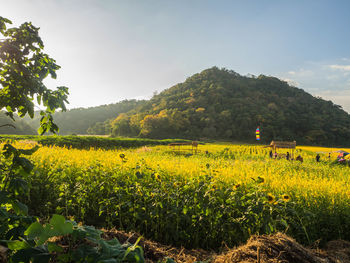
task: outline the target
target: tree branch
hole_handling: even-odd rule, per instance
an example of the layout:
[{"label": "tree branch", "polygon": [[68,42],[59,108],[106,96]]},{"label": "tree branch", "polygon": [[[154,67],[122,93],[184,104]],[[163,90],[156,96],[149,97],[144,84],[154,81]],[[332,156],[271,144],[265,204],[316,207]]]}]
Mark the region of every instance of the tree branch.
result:
[{"label": "tree branch", "polygon": [[8,126],[12,127],[16,129],[16,127],[14,125],[10,124],[2,124],[4,125],[0,125],[0,129],[2,127]]}]

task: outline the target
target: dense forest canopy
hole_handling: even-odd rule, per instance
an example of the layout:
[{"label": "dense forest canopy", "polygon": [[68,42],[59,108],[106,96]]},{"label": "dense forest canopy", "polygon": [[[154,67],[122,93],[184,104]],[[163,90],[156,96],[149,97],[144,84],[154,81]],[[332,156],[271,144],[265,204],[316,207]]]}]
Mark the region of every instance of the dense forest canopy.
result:
[{"label": "dense forest canopy", "polygon": [[27,135],[33,135],[37,133],[28,123],[24,121],[16,115],[14,115],[14,117],[15,121],[14,121],[2,111],[0,111],[0,134],[6,134]]},{"label": "dense forest canopy", "polygon": [[[145,101],[129,100],[125,100],[120,102],[112,104],[107,105],[103,105],[95,107],[85,108],[79,108],[68,110],[65,112],[56,112],[53,116],[57,124],[60,128],[60,135],[81,134],[95,134],[102,135],[110,133],[109,120],[115,118],[118,114],[131,111],[133,109],[137,109],[138,106],[143,104]],[[38,129],[40,115],[36,114],[34,119],[26,118],[25,119],[34,129]]]},{"label": "dense forest canopy", "polygon": [[293,87],[275,77],[261,75],[257,77],[242,76],[235,72],[230,70],[213,67],[190,77],[183,83],[178,84],[156,95],[137,111],[121,114],[111,123],[113,136],[137,136],[153,138],[224,139],[242,141],[253,141],[256,127],[260,126],[262,141],[267,142],[273,139],[278,140],[296,140],[300,143],[331,145],[350,145],[350,115],[330,101],[326,101],[320,98],[316,98],[299,88]]}]

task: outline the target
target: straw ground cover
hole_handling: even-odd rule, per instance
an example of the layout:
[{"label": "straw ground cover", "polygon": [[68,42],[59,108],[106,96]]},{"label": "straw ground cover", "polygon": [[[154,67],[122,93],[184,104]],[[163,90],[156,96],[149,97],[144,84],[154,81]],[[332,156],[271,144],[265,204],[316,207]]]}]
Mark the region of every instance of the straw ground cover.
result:
[{"label": "straw ground cover", "polygon": [[[120,151],[94,150],[82,150],[53,147],[43,147],[31,156],[36,168],[30,178],[31,190],[28,203],[32,213],[44,217],[50,217],[54,212],[73,217],[75,220],[101,227],[116,227],[121,229],[138,231],[146,237],[168,244],[217,249],[224,242],[231,247],[247,240],[250,235],[283,231],[305,244],[341,238],[345,239],[350,236],[350,206],[349,167],[336,164],[325,157],[329,154],[322,155],[320,164],[315,162],[315,155],[319,148],[301,147],[297,153],[303,156],[305,162],[288,161],[284,159],[273,160],[268,157],[268,149],[259,146],[237,145],[200,145],[200,152],[196,154],[173,152],[168,146],[145,147],[137,149]],[[322,149],[326,154],[330,149]]]}]

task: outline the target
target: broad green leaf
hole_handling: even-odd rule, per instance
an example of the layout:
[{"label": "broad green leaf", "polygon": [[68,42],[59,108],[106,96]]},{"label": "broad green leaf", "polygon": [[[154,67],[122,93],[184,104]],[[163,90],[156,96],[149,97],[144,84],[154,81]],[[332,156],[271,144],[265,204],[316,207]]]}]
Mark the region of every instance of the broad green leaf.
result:
[{"label": "broad green leaf", "polygon": [[123,257],[123,256],[125,252],[124,248],[121,245],[117,239],[113,239],[108,241],[102,240],[99,241],[99,245],[101,246],[101,259],[106,259],[114,257]]},{"label": "broad green leaf", "polygon": [[37,102],[40,106],[42,97],[41,95],[37,95]]},{"label": "broad green leaf", "polygon": [[64,251],[63,248],[52,242],[48,242],[47,247],[48,245],[48,250],[50,253],[55,252],[62,252]]},{"label": "broad green leaf", "polygon": [[[8,193],[4,191],[0,191],[0,205],[7,203],[8,203],[9,197],[8,198]],[[0,208],[1,210],[1,206]]]},{"label": "broad green leaf", "polygon": [[47,263],[50,261],[51,255],[48,250],[46,246],[37,246],[39,247],[32,248],[22,249],[16,252],[11,258],[11,262],[16,263],[23,263],[21,262],[28,263]]},{"label": "broad green leaf", "polygon": [[27,159],[23,157],[21,157],[15,156],[13,160],[14,164],[17,165],[21,166],[24,170],[25,172],[29,173],[33,168],[34,167],[32,163]]},{"label": "broad green leaf", "polygon": [[138,244],[140,241],[142,237],[139,237],[135,243],[131,246],[128,247],[123,258],[123,260],[125,260],[129,262],[144,262],[143,250]]},{"label": "broad green leaf", "polygon": [[66,222],[65,218],[63,216],[54,214],[51,219],[50,222],[50,223],[52,226],[52,233],[50,234],[54,234],[56,236],[69,234],[73,232],[73,224],[70,222]]},{"label": "broad green leaf", "polygon": [[11,179],[11,180],[9,184],[9,189],[17,194],[22,193],[26,193],[28,190],[28,182],[20,178]]},{"label": "broad green leaf", "polygon": [[6,219],[7,220],[9,218],[10,214],[11,213],[7,212],[6,208],[2,207],[0,207],[0,219],[1,221]]},{"label": "broad green leaf", "polygon": [[101,237],[102,231],[99,230],[92,226],[81,226],[83,227],[79,227],[80,230],[85,232],[86,234],[86,238],[91,241],[97,243],[99,239],[100,241],[101,239]]},{"label": "broad green leaf", "polygon": [[23,249],[30,248],[29,244],[27,242],[23,241],[16,240],[12,241],[13,240],[4,240],[6,241],[2,241],[7,243],[7,247],[11,250],[18,250]]},{"label": "broad green leaf", "polygon": [[26,215],[28,214],[28,207],[24,204],[16,200],[12,202],[12,207],[17,214]]},{"label": "broad green leaf", "polygon": [[44,227],[38,222],[35,222],[31,224],[25,232],[24,234],[27,235],[28,239],[33,239],[38,237],[41,236],[44,231]]},{"label": "broad green leaf", "polygon": [[89,246],[90,245],[82,244],[84,245],[80,245],[77,249],[73,251],[72,256],[72,261],[74,262],[78,262],[83,259],[90,258],[88,259],[92,261],[90,262],[96,262],[95,258],[96,259],[97,259],[99,255],[97,248]]},{"label": "broad green leaf", "polygon": [[45,130],[42,126],[40,126],[37,131],[38,131],[39,136],[40,135],[44,134]]},{"label": "broad green leaf", "polygon": [[3,147],[4,154],[6,158],[7,158],[12,154],[16,155],[18,151],[17,150],[17,149],[10,144],[8,143],[6,143]]}]

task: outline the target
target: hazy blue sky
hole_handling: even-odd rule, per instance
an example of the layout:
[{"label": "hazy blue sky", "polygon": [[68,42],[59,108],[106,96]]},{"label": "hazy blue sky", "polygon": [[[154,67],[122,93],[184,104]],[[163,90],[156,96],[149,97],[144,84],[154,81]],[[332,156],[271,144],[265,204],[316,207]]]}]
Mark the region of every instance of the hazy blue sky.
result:
[{"label": "hazy blue sky", "polygon": [[15,25],[28,21],[41,28],[40,33],[45,45],[46,52],[54,58],[62,68],[58,73],[58,80],[47,82],[50,87],[65,85],[70,88],[70,107],[85,107],[111,103],[130,98],[148,98],[156,91],[160,91],[184,80],[191,75],[209,67],[216,66],[231,69],[243,75],[250,73],[256,75],[262,74],[275,76],[288,81],[312,94],[334,102],[350,112],[350,15],[350,1],[322,0],[305,1],[269,0],[243,1],[203,0],[57,0],[0,0],[0,15],[13,21]]}]

